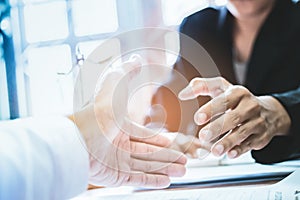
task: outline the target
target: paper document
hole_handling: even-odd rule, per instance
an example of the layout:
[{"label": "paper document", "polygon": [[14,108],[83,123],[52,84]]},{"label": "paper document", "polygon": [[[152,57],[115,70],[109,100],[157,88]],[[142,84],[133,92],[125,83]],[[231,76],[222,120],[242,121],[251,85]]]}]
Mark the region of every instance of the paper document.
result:
[{"label": "paper document", "polygon": [[250,187],[221,188],[203,189],[190,189],[182,190],[166,191],[162,190],[147,192],[128,194],[98,197],[92,199],[96,199],[100,200],[102,199],[113,200],[119,199],[126,200],[140,200],[138,199],[145,200],[185,200],[220,200],[218,199],[227,200],[253,200],[257,199],[262,200],[300,200],[300,170],[297,170],[286,178],[278,183],[273,185],[268,186]]},{"label": "paper document", "polygon": [[171,182],[173,186],[176,185],[204,184],[214,183],[218,184],[222,182],[249,182],[251,179],[253,183],[256,180],[279,180],[275,178],[282,178],[286,176],[300,167],[300,161],[298,161],[298,166],[294,165],[293,166],[277,165],[264,165],[256,163],[246,164],[233,165],[217,166],[193,167],[187,168],[187,172],[183,177],[177,178],[171,178]]}]

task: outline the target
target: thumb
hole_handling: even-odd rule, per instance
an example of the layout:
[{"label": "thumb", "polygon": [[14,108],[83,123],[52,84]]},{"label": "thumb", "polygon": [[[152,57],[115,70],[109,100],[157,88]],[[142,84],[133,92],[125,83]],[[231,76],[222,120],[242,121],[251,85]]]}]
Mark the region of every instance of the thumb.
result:
[{"label": "thumb", "polygon": [[193,99],[199,96],[209,96],[213,98],[224,92],[231,84],[223,78],[222,77],[206,78],[199,78],[197,77],[192,80],[186,88],[182,89],[178,95],[179,99],[184,100],[188,100]]}]

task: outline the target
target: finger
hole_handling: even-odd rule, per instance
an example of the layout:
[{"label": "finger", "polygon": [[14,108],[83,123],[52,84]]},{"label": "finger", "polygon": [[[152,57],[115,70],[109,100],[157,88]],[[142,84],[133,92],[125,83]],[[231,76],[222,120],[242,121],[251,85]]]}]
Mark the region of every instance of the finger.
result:
[{"label": "finger", "polygon": [[[252,100],[251,98],[230,97],[234,95],[229,95],[228,99],[233,99],[228,101],[233,102],[235,102],[231,105],[238,104],[235,108],[232,105],[232,110],[228,110],[223,114],[217,117],[208,124],[201,129],[199,134],[199,138],[206,141],[211,141],[231,130],[235,129],[237,127],[241,124],[255,117],[255,115],[259,115],[259,106],[257,102]],[[242,101],[236,100],[240,98],[241,100]],[[261,124],[261,122],[258,123]]]},{"label": "finger", "polygon": [[254,134],[250,136],[239,145],[238,145],[231,149],[228,153],[228,157],[232,159],[235,158],[236,158],[245,153],[253,149],[255,145],[256,144],[260,142],[259,136]]},{"label": "finger", "polygon": [[131,157],[147,161],[156,161],[169,163],[173,162],[177,163],[186,164],[187,160],[183,153],[171,149],[158,147],[155,146],[137,142],[131,142]]},{"label": "finger", "polygon": [[240,103],[243,103],[238,110],[243,109],[243,110],[244,111],[239,114],[248,113],[251,111],[254,111],[254,108],[258,108],[258,104],[252,105],[253,103],[246,101],[248,102],[242,102],[246,99],[247,100],[251,100],[252,94],[245,88],[241,86],[232,86],[227,89],[224,93],[214,98],[207,103],[200,107],[198,111],[195,113],[194,118],[195,122],[199,125],[201,125],[205,123],[212,118],[225,112],[230,109],[232,110],[236,108]]},{"label": "finger", "polygon": [[178,137],[174,143],[174,145],[177,145],[180,151],[188,155],[193,158],[197,158],[198,157],[197,150],[200,148],[202,148],[202,144],[200,140],[197,138],[193,136],[185,136],[183,140],[181,138],[185,135],[180,134],[182,135]]},{"label": "finger", "polygon": [[154,145],[157,146],[163,147],[167,147],[171,145],[171,141],[167,138],[158,134],[160,133],[150,129],[149,129],[144,126],[138,124],[134,122],[127,118],[122,129],[122,131],[129,135],[131,140],[134,141],[141,142]]},{"label": "finger", "polygon": [[241,144],[254,133],[264,132],[265,130],[265,126],[262,126],[262,120],[261,118],[257,118],[247,122],[236,128],[222,138],[216,143],[215,144],[212,149],[212,153],[217,156],[220,156],[224,153],[229,151],[236,146]]},{"label": "finger", "polygon": [[262,132],[264,133],[259,133],[251,135],[250,137],[246,139],[243,143],[236,147],[235,147],[228,152],[230,156],[230,158],[234,158],[239,156],[249,151],[250,150],[259,150],[263,148],[269,143],[272,138],[273,137],[266,133],[268,132]]},{"label": "finger", "polygon": [[165,175],[173,177],[179,177],[184,175],[186,171],[186,169],[184,165],[182,164],[173,163],[169,163],[153,161],[148,161],[132,158],[130,164],[131,170],[136,171],[145,172],[143,173],[160,174]]},{"label": "finger", "polygon": [[212,78],[194,78],[187,87],[182,90],[181,91],[178,96],[181,100],[186,100],[193,99],[199,96],[209,96],[214,97],[225,91],[231,84],[223,78],[221,77],[216,77]]},{"label": "finger", "polygon": [[135,186],[151,188],[165,188],[169,186],[170,184],[170,180],[168,176],[164,175],[155,174],[137,173],[131,173],[129,176],[127,181],[122,184],[124,185],[131,186]]},{"label": "finger", "polygon": [[[130,136],[130,140],[138,142],[143,142],[143,143],[155,145],[155,146],[166,147],[170,146],[171,142],[169,139],[163,136],[159,135],[155,135],[151,136],[152,135],[146,136],[145,135],[143,137],[140,136],[136,137],[138,136]],[[145,137],[147,138],[142,138]]]}]

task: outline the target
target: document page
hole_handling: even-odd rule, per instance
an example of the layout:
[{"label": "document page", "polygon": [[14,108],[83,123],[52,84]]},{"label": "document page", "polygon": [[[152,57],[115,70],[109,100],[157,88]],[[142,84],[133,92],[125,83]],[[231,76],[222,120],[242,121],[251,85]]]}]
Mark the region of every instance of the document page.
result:
[{"label": "document page", "polygon": [[300,200],[300,170],[297,170],[287,177],[281,181],[273,185],[267,186],[251,186],[245,187],[223,188],[201,189],[191,189],[181,190],[167,191],[161,190],[149,192],[136,193],[124,195],[120,195],[106,196],[95,198],[100,200],[102,199],[113,200],[117,199],[130,200],[134,199],[135,200],[154,200],[195,200],[235,200],[254,200],[258,199],[263,200]]},{"label": "document page", "polygon": [[296,170],[300,166],[286,166],[268,165],[264,165],[256,163],[251,164],[229,165],[220,166],[194,167],[188,168],[186,173],[183,177],[175,178],[171,178],[171,182],[173,186],[177,185],[194,184],[202,184],[211,182],[224,181],[236,181],[240,180],[240,181],[244,180],[265,179],[275,177],[284,177],[290,173]]}]

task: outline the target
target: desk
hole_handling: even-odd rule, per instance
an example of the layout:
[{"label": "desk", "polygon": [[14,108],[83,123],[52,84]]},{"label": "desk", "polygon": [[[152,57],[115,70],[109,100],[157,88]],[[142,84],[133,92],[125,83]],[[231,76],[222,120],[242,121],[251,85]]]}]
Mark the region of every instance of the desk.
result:
[{"label": "desk", "polygon": [[[224,179],[224,180],[217,181],[216,177],[210,176],[214,179],[211,183],[210,181],[205,182],[201,181],[198,183],[177,184],[179,179],[175,181],[173,180],[176,184],[172,185],[168,188],[161,190],[147,190],[139,188],[129,187],[109,188],[105,188],[93,189],[86,192],[74,199],[75,200],[98,199],[104,199],[108,198],[111,199],[110,195],[122,195],[131,199],[132,194],[151,195],[165,194],[169,194],[168,192],[175,193],[178,191],[186,192],[185,194],[189,195],[194,192],[200,193],[202,192],[206,194],[207,190],[210,195],[212,191],[221,191],[225,190],[232,191],[246,191],[253,192],[254,189],[259,187],[260,188],[270,186],[275,184],[289,174],[288,169],[292,171],[296,170],[298,167],[300,170],[300,161],[293,161],[286,163],[282,163],[278,165],[271,165],[266,166],[257,164],[253,164],[245,165],[245,169],[244,173],[252,173],[251,169],[261,170],[273,170],[277,176],[271,176],[266,178],[256,179],[242,180],[242,181],[226,179],[223,177],[218,177]],[[202,167],[192,168],[188,168],[186,179],[191,171],[193,173],[198,171],[200,173],[205,170],[210,170],[211,173],[229,168],[234,170],[243,168],[243,166],[223,166],[214,168],[210,167],[208,168]],[[228,171],[222,174],[231,174]],[[250,170],[246,171],[247,165]],[[219,172],[218,176],[223,173]],[[203,175],[202,177],[204,180],[205,178]],[[227,195],[231,193],[226,192]],[[209,177],[206,177],[208,181]],[[153,192],[157,192],[157,194]]]}]

